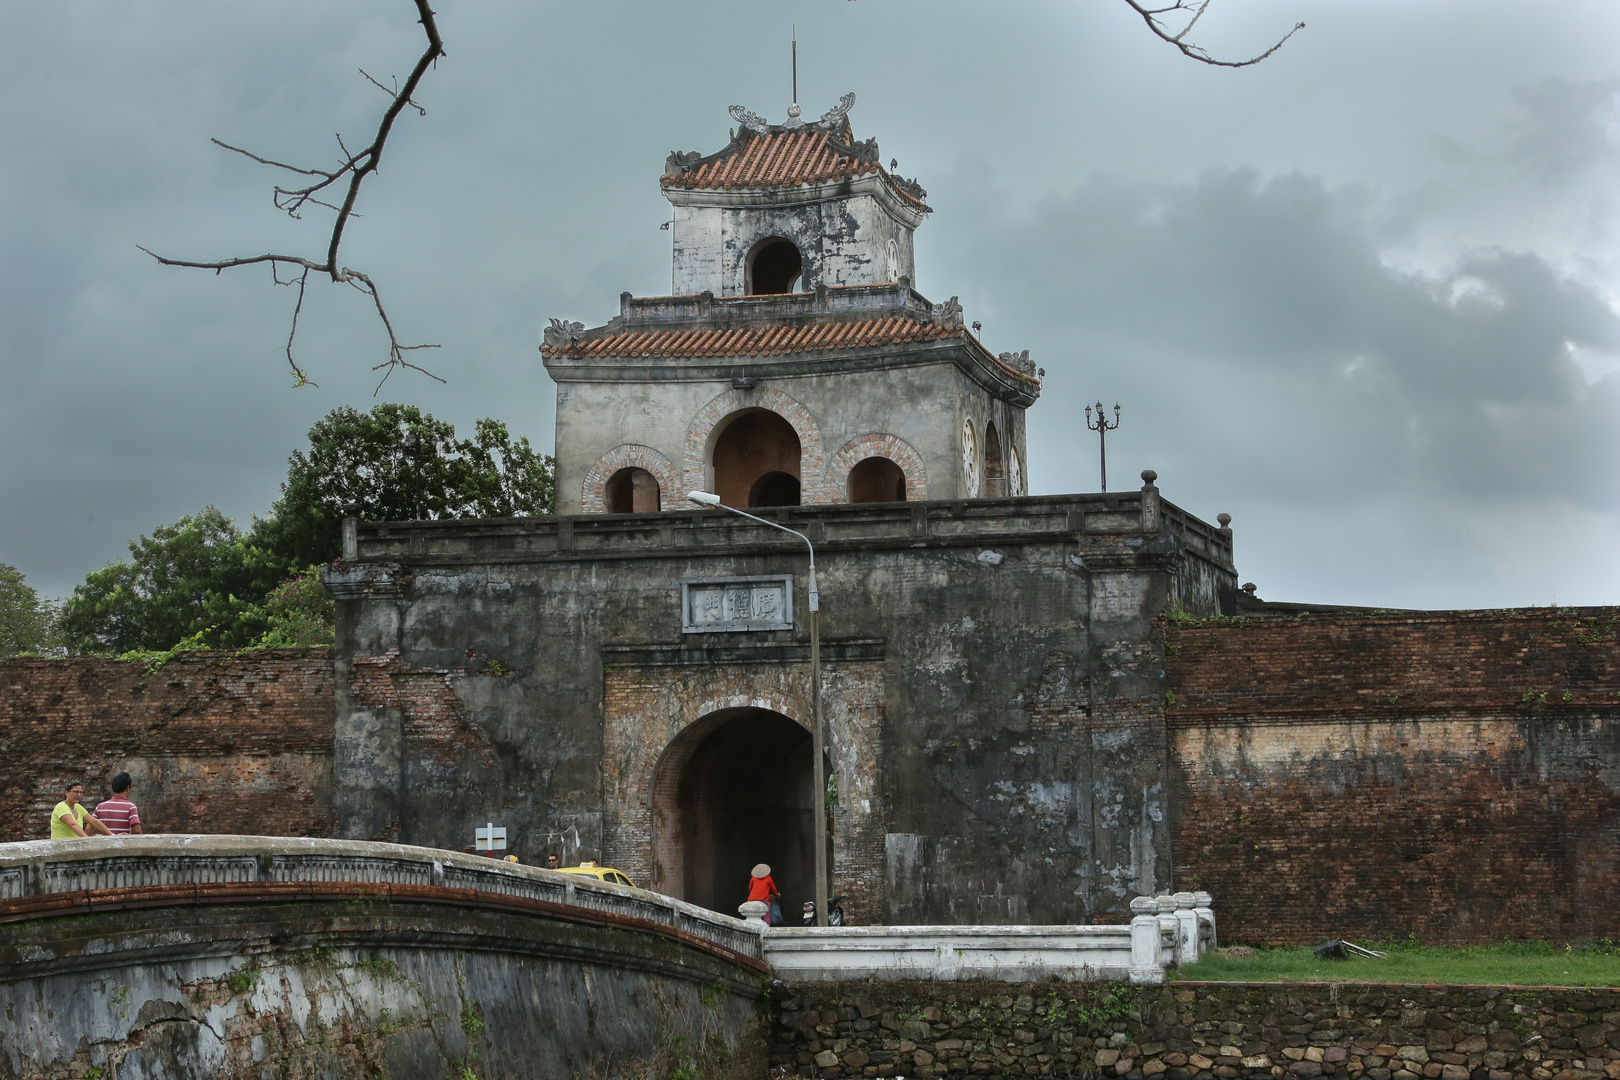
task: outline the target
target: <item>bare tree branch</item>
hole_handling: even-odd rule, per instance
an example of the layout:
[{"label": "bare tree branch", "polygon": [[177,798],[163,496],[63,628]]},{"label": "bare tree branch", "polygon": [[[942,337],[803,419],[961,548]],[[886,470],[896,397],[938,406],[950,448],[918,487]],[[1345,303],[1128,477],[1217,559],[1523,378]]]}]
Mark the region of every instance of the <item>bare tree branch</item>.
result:
[{"label": "bare tree branch", "polygon": [[[336,211],[325,261],[276,253],[208,261],[176,259],[162,256],[144,247],[138,248],[163,265],[215,270],[216,275],[229,268],[269,263],[274,284],[297,285],[298,292],[286,349],[296,386],[314,385],[294,359],[293,347],[310,272],[328,275],[334,283],[347,284],[369,295],[389,338],[388,358],[372,370],[386,369],[378,390],[396,368],[409,368],[444,383],[443,379],[404,358],[407,352],[438,345],[401,345],[372,277],[360,271],[338,266],[338,254],[347,222],[358,215],[354,208],[364,178],[377,171],[385,145],[400,111],[409,106],[425,117],[427,111],[411,98],[426,73],[445,52],[429,0],[413,0],[428,43],[402,88],[391,90],[362,70],[363,77],[392,96],[370,145],[352,154],[339,134],[336,138],[343,158],[335,169],[305,168],[270,159],[216,139],[211,140],[224,149],[247,157],[258,163],[315,179],[311,184],[300,188],[273,187],[273,204],[296,220],[308,204]],[[341,206],[322,200],[316,196],[345,177],[349,179]],[[278,278],[277,266],[296,268],[295,275],[285,280]]]},{"label": "bare tree branch", "polygon": [[[1136,0],[1124,0],[1140,17],[1153,34],[1174,46],[1187,57],[1212,66],[1239,68],[1257,64],[1273,55],[1296,33],[1306,26],[1301,21],[1263,52],[1248,59],[1235,61],[1215,59],[1202,47],[1186,39],[1188,34],[1207,10],[1212,0],[1176,0],[1163,6],[1153,7]],[[1178,32],[1174,31],[1164,22],[1166,16],[1176,19],[1188,17]]]}]

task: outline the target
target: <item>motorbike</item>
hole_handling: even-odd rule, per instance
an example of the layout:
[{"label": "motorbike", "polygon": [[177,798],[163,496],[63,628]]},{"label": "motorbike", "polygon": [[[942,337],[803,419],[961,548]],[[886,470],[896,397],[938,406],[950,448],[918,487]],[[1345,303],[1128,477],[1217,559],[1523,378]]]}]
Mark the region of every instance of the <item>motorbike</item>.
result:
[{"label": "motorbike", "polygon": [[[835,896],[829,901],[828,916],[828,926],[843,926],[845,921],[845,914],[841,905],[844,896]],[[802,926],[816,926],[816,905],[814,901],[806,901],[803,906]]]}]

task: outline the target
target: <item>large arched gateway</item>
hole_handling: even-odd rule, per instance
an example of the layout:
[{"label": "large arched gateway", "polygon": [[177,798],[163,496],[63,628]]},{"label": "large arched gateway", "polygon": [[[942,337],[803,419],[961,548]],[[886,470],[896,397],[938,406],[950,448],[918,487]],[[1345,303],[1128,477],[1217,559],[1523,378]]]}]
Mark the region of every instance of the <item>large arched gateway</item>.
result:
[{"label": "large arched gateway", "polygon": [[803,901],[813,898],[813,793],[810,733],[789,717],[764,709],[748,707],[713,712],[684,729],[670,744],[657,765],[652,794],[653,890],[732,915],[745,899],[750,868],[761,861],[770,865],[782,895],[784,917],[793,921]]}]

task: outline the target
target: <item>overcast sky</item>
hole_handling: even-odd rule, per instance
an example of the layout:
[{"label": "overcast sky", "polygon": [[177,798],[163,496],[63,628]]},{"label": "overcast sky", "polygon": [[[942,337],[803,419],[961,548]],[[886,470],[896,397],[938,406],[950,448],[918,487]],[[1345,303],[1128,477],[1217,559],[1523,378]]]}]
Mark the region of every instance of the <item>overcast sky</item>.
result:
[{"label": "overcast sky", "polygon": [[657,179],[668,151],[723,147],[735,102],[780,122],[789,103],[788,36],[798,24],[801,102],[814,115],[855,90],[852,126],[927,188],[934,213],[918,234],[918,288],[936,302],[956,294],[992,349],[1029,349],[1049,378],[1029,421],[1029,476],[1035,493],[1096,490],[1097,446],[1077,421],[1085,400],[1122,404],[1124,424],[1108,443],[1113,487],[1152,467],[1167,498],[1206,518],[1232,513],[1240,575],[1269,599],[1414,607],[1620,603],[1620,5],[1608,0],[1532,4],[1517,0],[1216,0],[1198,30],[1213,53],[1256,51],[1300,19],[1309,26],[1258,68],[1210,70],[1150,37],[1121,0],[740,0],[725,2],[440,3],[447,56],[422,84],[427,117],[402,116],[378,178],[367,183],[340,261],[375,276],[406,339],[442,344],[424,360],[449,383],[404,374],[371,397],[384,340],[363,296],[330,283],[311,291],[300,333],[300,361],[320,387],[292,390],[282,351],[294,297],[258,269],[215,275],[156,266],[135,244],[194,259],[285,249],[324,253],[328,216],[291,223],[269,204],[270,171],[211,146],[211,135],[289,162],[332,163],[335,131],[363,146],[386,99],[357,73],[404,77],[422,48],[408,0],[50,3],[0,1],[0,456],[0,555],[47,595],[63,595],[137,535],[211,503],[244,523],[268,507],[309,425],[335,406],[403,400],[462,426],[491,415],[549,449],[554,395],[535,348],[549,315],[599,324],[616,312],[619,292],[667,293],[670,237]]}]

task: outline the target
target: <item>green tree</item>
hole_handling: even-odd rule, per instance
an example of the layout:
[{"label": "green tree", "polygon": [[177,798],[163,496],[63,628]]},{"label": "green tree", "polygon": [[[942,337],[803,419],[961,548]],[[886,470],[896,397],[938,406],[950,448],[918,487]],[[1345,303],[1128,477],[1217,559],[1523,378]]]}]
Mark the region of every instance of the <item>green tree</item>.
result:
[{"label": "green tree", "polygon": [[39,597],[35,589],[26,584],[23,574],[12,566],[0,562],[0,657],[23,655],[52,655],[60,650],[60,636],[58,626],[59,613],[55,604]]},{"label": "green tree", "polygon": [[198,633],[211,646],[242,646],[263,631],[263,616],[256,614],[256,603],[281,575],[244,545],[235,523],[212,506],[129,543],[130,561],[115,561],[90,574],[67,601],[60,625],[71,652],[119,654],[131,650],[162,650]]},{"label": "green tree", "polygon": [[334,642],[334,600],[320,579],[320,565],[308,567],[302,574],[284,581],[269,593],[261,607],[269,626],[253,647],[303,647],[329,645]]},{"label": "green tree", "polygon": [[297,451],[289,459],[288,477],[270,516],[256,523],[250,541],[281,560],[286,570],[334,560],[341,551],[341,522],[346,504],[356,504],[365,520],[419,520],[470,517],[531,516],[551,513],[554,502],[554,459],[534,451],[526,438],[512,439],[505,424],[489,419],[478,420],[472,440],[457,439],[454,426],[410,406],[384,402],[367,413],[345,407],[332,411],[309,430],[309,452]]}]

